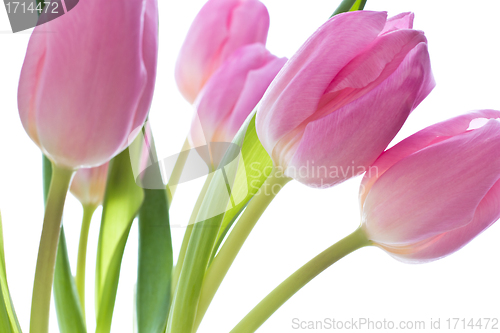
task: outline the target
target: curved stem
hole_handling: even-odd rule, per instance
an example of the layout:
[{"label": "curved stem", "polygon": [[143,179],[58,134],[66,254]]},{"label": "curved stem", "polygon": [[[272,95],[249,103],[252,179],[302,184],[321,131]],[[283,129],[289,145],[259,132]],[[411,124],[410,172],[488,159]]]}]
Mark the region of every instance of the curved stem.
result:
[{"label": "curved stem", "polygon": [[292,178],[282,177],[277,177],[274,170],[262,186],[258,193],[252,199],[230,233],[216,257],[215,257],[207,271],[202,287],[195,323],[195,332],[200,324],[214,296],[241,248],[259,219],[269,205],[285,184],[289,182]]},{"label": "curved stem", "polygon": [[212,173],[208,175],[203,187],[196,202],[194,207],[187,227],[185,232],[176,266],[175,265],[172,281],[172,296],[174,294],[179,278],[182,268],[191,235],[193,228],[197,216],[204,199],[212,178],[213,174]]},{"label": "curved stem", "polygon": [[360,227],[355,232],[344,238],[321,253],[303,266],[285,280],[269,294],[231,330],[231,333],[248,333],[255,332],[275,311],[304,286],[327,268],[345,256],[360,248],[371,245],[371,241],[368,240]]},{"label": "curved stem", "polygon": [[186,138],[176,161],[175,165],[167,185],[167,192],[169,205],[171,205],[176,189],[178,183],[182,174],[183,170],[189,154],[188,152],[184,153],[183,152],[191,148],[188,138]]},{"label": "curved stem", "polygon": [[88,238],[91,220],[96,207],[92,205],[88,206],[83,206],[83,215],[81,229],[78,252],[77,267],[75,280],[81,306],[82,312],[85,319],[85,286],[86,258]]},{"label": "curved stem", "polygon": [[57,248],[59,239],[63,209],[66,196],[73,173],[73,171],[69,170],[53,165],[53,171],[51,184],[47,201],[36,267],[32,301],[30,327],[30,333],[48,333],[48,327],[51,294],[54,272]]}]

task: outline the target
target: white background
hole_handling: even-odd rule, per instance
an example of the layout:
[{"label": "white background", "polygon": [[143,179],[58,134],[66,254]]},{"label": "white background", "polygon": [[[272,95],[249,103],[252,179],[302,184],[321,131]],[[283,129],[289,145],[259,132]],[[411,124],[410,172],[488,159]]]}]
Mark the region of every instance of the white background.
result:
[{"label": "white background", "polygon": [[[309,320],[367,318],[374,320],[424,320],[428,330],[430,318],[441,318],[442,329],[449,317],[471,318],[500,317],[500,271],[498,261],[500,250],[500,225],[496,224],[459,252],[445,259],[425,265],[408,265],[397,262],[377,248],[365,248],[342,260],[323,273],[298,293],[263,325],[259,332],[297,332],[292,327],[292,319]],[[287,185],[263,216],[246,243],[221,287],[200,328],[200,332],[228,332],[252,307],[285,278],[315,255],[355,229],[360,221],[356,195],[360,177],[331,189],[321,190],[308,188],[296,182]],[[424,30],[429,40],[429,48],[437,87],[410,117],[394,143],[426,126],[473,109],[488,108],[500,109],[500,90],[499,1],[455,1],[397,1],[369,0],[365,9],[388,11],[391,16],[407,10],[415,12],[415,28]],[[0,11],[0,207],[2,211],[9,285],[23,331],[28,332],[31,293],[43,213],[41,171],[41,153],[25,133],[18,116],[16,97],[18,79],[30,32],[11,34],[6,14],[2,7]],[[160,0],[160,48],[157,83],[151,113],[159,155],[164,157],[177,153],[188,130],[193,110],[177,91],[173,77],[175,59],[188,28],[204,0],[166,1]],[[332,0],[299,1],[295,0],[264,0],[272,18],[267,47],[276,55],[290,57],[314,30],[326,20],[340,2]],[[136,279],[137,251],[137,227],[134,223],[124,257],[112,332],[132,332],[133,304],[133,287]],[[172,223],[185,226],[203,179],[179,186],[171,212]],[[87,311],[89,332],[94,331],[93,294],[94,266],[101,208],[97,210],[91,229],[88,254]],[[74,266],[82,211],[79,202],[70,195],[65,208],[64,219],[70,257]],[[173,227],[174,254],[176,259],[185,227]],[[58,332],[56,317],[53,311],[50,324],[50,332]]]}]

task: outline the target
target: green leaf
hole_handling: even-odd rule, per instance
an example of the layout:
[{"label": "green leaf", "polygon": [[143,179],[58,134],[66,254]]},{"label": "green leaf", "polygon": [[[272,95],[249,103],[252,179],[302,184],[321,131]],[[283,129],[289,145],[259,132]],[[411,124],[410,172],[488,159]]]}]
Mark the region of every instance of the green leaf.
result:
[{"label": "green leaf", "polygon": [[[65,235],[63,226],[61,228],[60,237],[58,246],[54,276],[54,282],[53,286],[54,298],[59,328],[62,333],[85,333],[86,329],[85,322],[79,300],[74,278],[72,274],[68,256]],[[43,187],[44,203],[47,198],[52,176],[52,166],[50,160],[45,156],[43,156]]]},{"label": "green leaf", "polygon": [[[185,259],[173,300],[167,328],[167,333],[171,333],[192,332],[202,284],[210,256],[210,251],[213,247],[222,218],[223,213],[194,224]],[[226,189],[216,186],[209,186],[207,198],[213,198],[212,194],[224,193],[220,191]],[[221,173],[218,170],[216,174]]]},{"label": "green leaf", "polygon": [[139,255],[136,304],[137,318],[137,333],[160,333],[164,331],[166,326],[171,294],[171,285],[173,261],[171,237],[170,231],[166,189],[160,190],[144,189],[145,195],[143,204],[139,213]]},{"label": "green leaf", "polygon": [[61,333],[85,333],[86,329],[85,322],[80,304],[77,290],[74,279],[72,275],[68,256],[65,235],[62,227],[58,246],[54,279],[54,298],[55,302],[59,328]]},{"label": "green leaf", "polygon": [[21,329],[19,324],[9,292],[7,280],[5,260],[3,240],[2,220],[0,215],[0,332],[5,333],[21,333]]},{"label": "green leaf", "polygon": [[265,150],[257,136],[255,125],[255,111],[248,119],[246,125],[238,133],[234,142],[241,144],[241,157],[231,191],[232,201],[236,204],[227,210],[224,216],[211,257],[213,259],[225,236],[234,222],[251,199],[256,194],[271,172],[273,164],[271,159]]},{"label": "green leaf", "polygon": [[[144,189],[144,199],[138,215],[139,231],[138,274],[136,296],[136,316],[138,333],[163,333],[166,327],[171,295],[171,290],[173,259],[167,195],[166,188],[160,189]],[[157,163],[148,168],[144,177],[154,177],[156,181],[161,183],[161,174]],[[154,148],[150,151],[156,157]]]},{"label": "green leaf", "polygon": [[131,226],[144,198],[143,190],[136,185],[133,173],[128,148],[110,161],[106,190],[103,205],[103,210],[98,244],[96,270],[96,333],[106,333],[110,331],[123,254]]}]

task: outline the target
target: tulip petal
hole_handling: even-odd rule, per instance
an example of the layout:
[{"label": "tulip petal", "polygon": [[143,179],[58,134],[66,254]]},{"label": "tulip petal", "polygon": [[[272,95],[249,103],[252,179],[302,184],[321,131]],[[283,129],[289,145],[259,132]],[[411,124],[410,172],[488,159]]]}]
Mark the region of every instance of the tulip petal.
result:
[{"label": "tulip petal", "polygon": [[219,63],[213,65],[218,67],[237,49],[247,44],[257,43],[266,44],[270,21],[269,14],[266,7],[259,0],[247,0],[245,1],[240,1],[238,6],[234,8],[230,19],[228,36],[220,52]]},{"label": "tulip petal", "polygon": [[435,236],[420,246],[411,245],[411,251],[405,251],[404,248],[400,250],[391,248],[390,254],[398,260],[408,263],[424,263],[440,259],[459,250],[488,228],[500,218],[500,181],[497,181],[493,187],[489,191],[479,204],[475,212],[473,220],[468,224],[460,228]]},{"label": "tulip petal", "polygon": [[[324,117],[309,123],[306,127],[303,135],[286,171],[287,175],[305,184],[315,187],[328,187],[364,172],[377,158],[397,133],[414,107],[415,100],[418,98],[419,90],[414,88],[423,86],[426,76],[430,71],[430,66],[426,44],[420,42],[407,56],[401,65],[390,76],[374,89],[340,109]],[[318,172],[302,175],[298,171],[301,165],[311,165]],[[285,160],[291,158],[284,155]],[[322,167],[323,174],[319,172]]]},{"label": "tulip petal", "polygon": [[96,207],[100,205],[103,199],[105,190],[109,163],[106,163],[101,166],[87,169],[79,169],[74,176],[71,183],[70,192],[81,202],[83,206],[92,206]]},{"label": "tulip petal", "polygon": [[[334,112],[338,109],[365,94],[376,87],[389,77],[401,64],[411,51],[419,44],[428,42],[422,32],[414,30],[400,30],[377,38],[371,46],[347,65],[335,78],[325,92],[319,103],[317,111],[306,122],[320,118],[330,113]],[[424,86],[430,86],[424,90],[428,93],[422,97],[418,97],[414,107],[433,89],[434,83],[430,68],[429,62],[425,72]]]},{"label": "tulip petal", "polygon": [[229,118],[225,120],[226,140],[233,138],[250,113],[256,107],[270,84],[287,61],[287,58],[277,58],[273,57],[269,62],[262,67],[257,69],[251,70],[248,74],[245,84],[238,100]]},{"label": "tulip petal", "polygon": [[268,153],[272,155],[276,144],[281,138],[295,128],[314,113],[324,92],[332,80],[340,71],[344,67],[373,41],[384,27],[386,20],[386,13],[382,12],[356,11],[335,16],[317,30],[288,62],[273,82],[264,96],[256,118],[257,132],[262,143]]},{"label": "tulip petal", "polygon": [[404,158],[430,145],[467,131],[472,121],[479,118],[494,119],[500,119],[500,112],[493,110],[482,110],[472,112],[435,124],[420,131],[407,138],[386,151],[380,156],[372,166],[378,171],[375,173],[366,173],[362,181],[360,189],[360,205],[362,210],[366,196],[369,192],[375,181],[380,177],[392,166]]},{"label": "tulip petal", "polygon": [[416,243],[445,232],[465,226],[473,220],[475,211],[481,200],[498,180],[500,175],[500,121],[490,120],[486,125],[478,129],[461,134],[435,144],[403,159],[391,167],[373,184],[364,203],[362,221],[369,238],[376,243],[392,246],[402,246]]},{"label": "tulip petal", "polygon": [[264,45],[256,43],[248,46],[243,47],[234,52],[233,54],[213,76],[202,91],[195,105],[197,113],[193,121],[198,117],[204,133],[197,133],[200,131],[191,131],[191,140],[192,145],[197,146],[203,145],[211,141],[220,122],[229,115],[236,104],[245,84],[247,75],[250,70],[254,68],[259,68],[270,54],[266,49]]},{"label": "tulip petal", "polygon": [[[133,124],[144,120],[144,112],[134,121],[139,103],[146,85],[147,75],[143,61],[142,36],[146,4],[152,0],[142,0],[118,6],[114,2],[84,1],[72,11],[46,24],[47,29],[58,32],[45,35],[46,44],[45,63],[39,77],[39,86],[44,88],[37,91],[34,120],[37,126],[39,139],[42,150],[55,162],[68,168],[89,167],[103,164],[122,149],[132,128]],[[34,33],[31,39],[34,43],[38,36]],[[90,18],[94,24],[88,25]]]},{"label": "tulip petal", "polygon": [[406,12],[397,15],[388,19],[384,28],[381,32],[380,34],[384,34],[395,30],[404,29],[412,29],[413,27],[414,14],[410,12]]},{"label": "tulip petal", "polygon": [[38,28],[33,33],[39,34],[35,38],[31,38],[29,42],[25,59],[21,73],[18,90],[18,107],[21,120],[23,126],[30,137],[38,146],[39,144],[38,132],[35,121],[36,100],[40,86],[40,79],[45,59],[46,49],[46,40],[47,34],[41,30],[46,27]]},{"label": "tulip petal", "polygon": [[[193,22],[178,57],[175,73],[176,82],[182,94],[190,103],[194,102],[199,92],[210,76],[216,70],[210,62],[216,56],[220,49],[220,45],[227,39],[228,32],[227,21],[230,16],[231,11],[238,5],[239,0],[228,1],[224,0],[211,0],[203,6]],[[226,22],[220,19],[226,17]]]},{"label": "tulip petal", "polygon": [[[158,5],[157,0],[148,0],[146,3],[146,7],[144,17],[144,21],[142,41],[142,59],[146,70],[147,76],[146,84],[141,98],[137,107],[137,111],[132,124],[132,129],[142,128],[150,108],[153,96],[156,76],[158,51],[158,34],[156,33],[158,29]],[[124,142],[124,148],[136,137],[133,135],[128,137],[128,140]]]},{"label": "tulip petal", "polygon": [[[278,59],[267,50],[263,44],[256,43],[242,47],[233,53],[212,77],[201,92],[196,103],[197,113],[194,117],[190,134],[190,139],[192,146],[196,147],[204,145],[210,142],[231,142],[234,136],[244,121],[260,100],[268,86],[286,61],[286,59]],[[201,130],[197,124],[201,124]]]},{"label": "tulip petal", "polygon": [[269,24],[269,15],[265,6],[257,0],[210,0],[201,9],[192,24],[179,54],[175,71],[175,77],[179,89],[188,102],[193,103],[201,90],[213,74],[232,53],[241,46],[254,43],[266,43]]}]

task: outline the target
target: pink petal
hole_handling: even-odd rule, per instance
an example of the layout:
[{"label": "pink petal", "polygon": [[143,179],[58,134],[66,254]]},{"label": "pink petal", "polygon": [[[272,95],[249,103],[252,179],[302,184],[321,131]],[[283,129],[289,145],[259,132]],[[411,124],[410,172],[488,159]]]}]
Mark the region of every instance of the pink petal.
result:
[{"label": "pink petal", "polygon": [[264,66],[250,71],[247,76],[244,87],[236,104],[229,118],[225,120],[225,124],[226,132],[224,140],[231,141],[238,131],[248,116],[254,109],[275,77],[285,64],[287,62],[287,58],[277,58],[273,56]]},{"label": "pink petal", "polygon": [[380,12],[358,11],[335,16],[317,30],[288,62],[273,82],[263,98],[256,120],[257,132],[261,141],[267,152],[271,154],[277,142],[285,135],[295,128],[314,113],[325,90],[339,71],[368,46],[376,37],[383,28],[386,20],[386,13]]},{"label": "pink petal", "polygon": [[270,55],[263,44],[252,44],[236,51],[212,77],[203,90],[196,103],[197,117],[201,123],[204,134],[201,138],[202,142],[193,142],[194,146],[203,145],[211,141],[215,134],[218,124],[229,115],[236,104],[244,87],[248,73],[251,69],[260,67],[265,59]]},{"label": "pink petal", "polygon": [[283,65],[286,59],[279,59],[268,52],[263,44],[257,43],[242,47],[236,51],[231,56],[212,77],[202,91],[196,103],[197,114],[194,119],[190,134],[190,139],[193,146],[202,146],[209,142],[231,142],[234,136],[246,118],[254,109],[272,80]]},{"label": "pink petal", "polygon": [[40,80],[45,60],[46,50],[46,41],[47,33],[40,31],[44,28],[36,28],[34,34],[37,33],[37,35],[31,38],[29,42],[25,59],[21,73],[18,90],[18,107],[21,120],[23,126],[30,137],[37,145],[40,145],[38,135],[35,119],[36,119],[35,110],[36,100],[38,95],[37,93],[40,89]]},{"label": "pink petal", "polygon": [[[35,118],[30,120],[36,123],[41,148],[53,160],[62,165],[73,168],[103,164],[123,148],[133,125],[145,120],[144,102],[139,115],[138,108],[149,77],[142,57],[147,57],[150,63],[153,56],[143,54],[142,32],[155,35],[158,29],[144,31],[144,14],[147,8],[157,4],[152,0],[128,2],[128,5],[118,6],[108,2],[92,1],[83,1],[70,12],[44,25],[49,30],[58,32],[45,35],[46,50],[43,67],[38,76],[39,83],[33,107]],[[38,38],[36,27],[30,43],[35,43]],[[154,73],[150,74],[149,80],[154,80]],[[91,20],[93,25],[87,24]]]},{"label": "pink petal", "polygon": [[192,24],[179,54],[176,66],[175,75],[176,81],[180,91],[189,102],[193,103],[201,90],[212,75],[220,66],[236,49],[247,44],[258,43],[265,44],[269,25],[269,15],[265,6],[257,0],[210,0],[205,4],[196,17]]},{"label": "pink petal", "polygon": [[75,174],[71,183],[70,191],[81,203],[84,206],[92,206],[96,207],[102,203],[104,195],[106,184],[109,163],[106,163],[101,166],[91,168],[79,169]]},{"label": "pink petal", "polygon": [[[407,56],[409,52],[418,45],[427,41],[423,33],[413,30],[401,30],[377,38],[370,47],[347,65],[335,78],[329,85],[319,103],[318,108],[314,115],[306,121],[318,119],[342,107],[363,95],[380,84],[390,76],[401,64]],[[425,89],[428,93],[433,89],[434,83],[429,64],[424,81],[430,87]],[[419,98],[419,102],[427,95]]]},{"label": "pink petal", "polygon": [[365,199],[362,218],[368,237],[376,243],[391,246],[403,246],[425,240],[445,232],[465,226],[472,221],[477,206],[500,177],[500,121],[490,120],[487,124],[479,129],[460,134],[425,148],[399,161],[391,167],[374,183]]},{"label": "pink petal", "polygon": [[400,261],[411,263],[423,263],[440,259],[457,251],[463,247],[488,228],[500,218],[500,181],[497,181],[484,197],[477,207],[472,221],[464,226],[435,236],[420,245],[411,245],[401,249],[391,249],[390,254]]},{"label": "pink petal", "polygon": [[[310,186],[323,187],[331,186],[366,171],[369,165],[373,163],[394,137],[397,133],[414,107],[415,100],[419,98],[419,89],[425,82],[426,77],[430,71],[430,67],[426,44],[420,43],[407,56],[403,63],[381,84],[364,95],[325,117],[308,123],[287,170],[287,175],[292,176],[293,170],[297,171],[301,166],[314,163],[314,169],[327,168],[328,174],[318,172],[305,176],[295,173],[292,178]],[[283,156],[284,160],[289,160],[291,156]],[[289,149],[290,153],[296,149]]]},{"label": "pink petal", "polygon": [[[144,123],[150,108],[154,92],[157,66],[158,48],[158,34],[154,32],[158,31],[158,5],[156,0],[146,2],[146,9],[144,17],[144,32],[142,44],[142,56],[147,75],[146,85],[143,93],[138,105],[136,115],[133,122],[132,128],[142,127]],[[128,144],[128,140],[132,139],[130,136],[124,143],[124,149]]]},{"label": "pink petal", "polygon": [[410,12],[405,12],[407,13],[402,13],[388,19],[386,24],[384,28],[381,32],[380,34],[382,34],[397,30],[404,29],[412,29],[413,27],[414,14]]},{"label": "pink petal", "polygon": [[372,166],[377,172],[366,173],[362,181],[360,189],[360,206],[363,207],[366,196],[369,192],[375,181],[380,177],[392,166],[404,158],[430,145],[467,131],[472,120],[477,118],[500,119],[500,112],[493,110],[479,110],[435,124],[420,131],[402,141],[390,149],[384,152],[376,161]]},{"label": "pink petal", "polygon": [[245,1],[240,1],[239,5],[235,7],[230,18],[228,37],[220,52],[219,65],[215,64],[216,67],[220,66],[235,50],[245,45],[256,43],[266,44],[270,23],[269,14],[266,7],[259,0],[247,0]]}]

